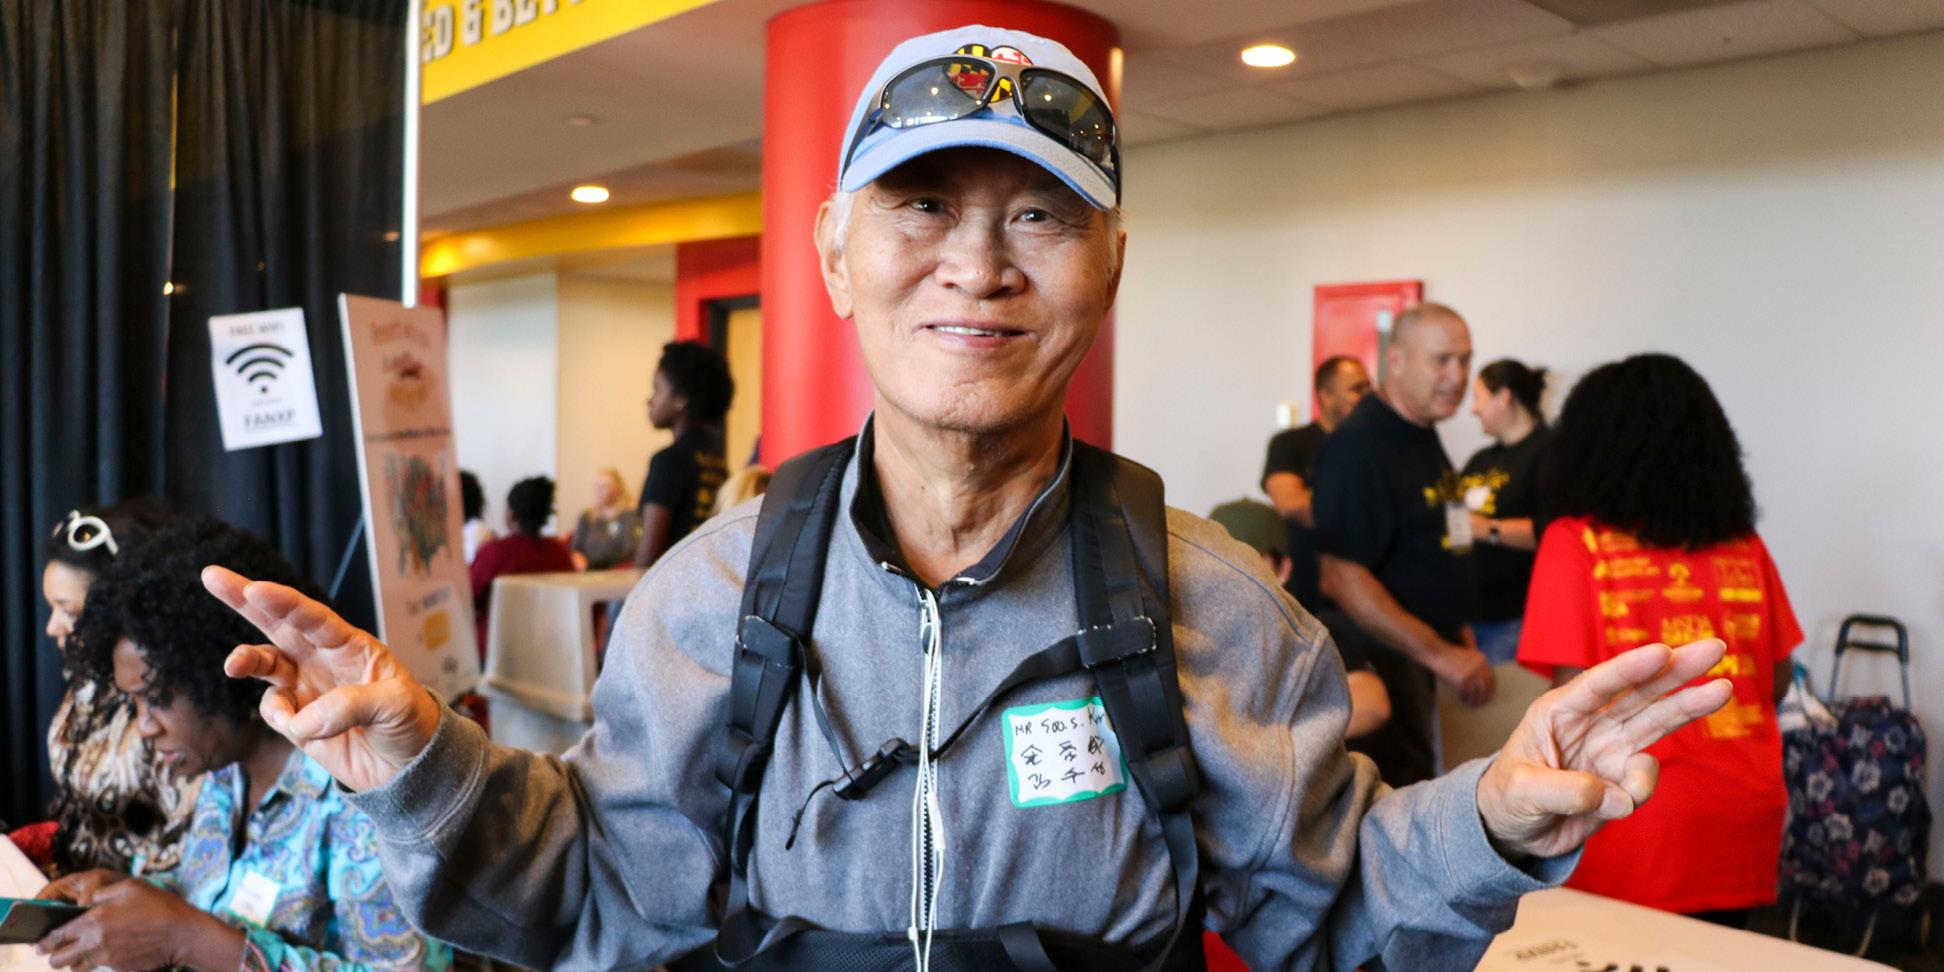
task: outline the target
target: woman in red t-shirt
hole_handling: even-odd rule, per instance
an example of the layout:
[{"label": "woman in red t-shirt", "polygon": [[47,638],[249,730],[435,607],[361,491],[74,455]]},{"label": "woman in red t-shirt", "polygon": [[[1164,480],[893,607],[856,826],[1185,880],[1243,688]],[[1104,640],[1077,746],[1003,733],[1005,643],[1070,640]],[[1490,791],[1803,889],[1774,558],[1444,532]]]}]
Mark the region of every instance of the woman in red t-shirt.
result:
[{"label": "woman in red t-shirt", "polygon": [[554,513],[555,483],[541,475],[520,481],[510,490],[507,500],[507,521],[513,532],[506,536],[484,543],[477,552],[470,566],[470,577],[475,609],[479,653],[482,665],[486,658],[492,588],[495,578],[505,575],[572,571],[576,569],[571,548],[557,537],[541,535]]},{"label": "woman in red t-shirt", "polygon": [[1594,835],[1568,885],[1585,891],[1733,925],[1744,923],[1749,909],[1776,900],[1776,873],[1786,805],[1775,705],[1788,683],[1788,655],[1803,637],[1773,562],[1754,528],[1755,506],[1736,435],[1707,383],[1683,361],[1650,353],[1598,368],[1581,380],[1567,400],[1544,469],[1545,509],[1555,516],[1540,540],[1517,658],[1527,667],[1561,684],[1579,671],[1646,643],[1680,644],[1712,636],[1727,643],[1727,656],[1706,676],[1730,678],[1734,696],[1721,710],[1676,731],[1647,750],[1660,761],[1660,784],[1652,800]]}]

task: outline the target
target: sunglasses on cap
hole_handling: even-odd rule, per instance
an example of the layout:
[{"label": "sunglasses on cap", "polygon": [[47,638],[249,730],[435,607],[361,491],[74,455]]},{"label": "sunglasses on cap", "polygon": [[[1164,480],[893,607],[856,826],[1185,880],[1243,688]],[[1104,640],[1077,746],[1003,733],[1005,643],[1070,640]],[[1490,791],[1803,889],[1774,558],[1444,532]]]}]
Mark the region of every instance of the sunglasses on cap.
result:
[{"label": "sunglasses on cap", "polygon": [[1062,72],[966,54],[956,54],[920,62],[895,76],[883,87],[873,111],[861,122],[845,153],[846,169],[865,137],[881,128],[906,129],[966,118],[988,107],[1008,102],[1032,128],[1054,139],[1098,169],[1119,194],[1117,130],[1110,108],[1083,82]]},{"label": "sunglasses on cap", "polygon": [[71,510],[65,521],[58,524],[53,532],[57,537],[65,533],[65,541],[69,548],[77,553],[84,553],[105,546],[111,556],[118,556],[119,548],[106,522],[99,517],[91,515],[83,516],[76,510]]}]

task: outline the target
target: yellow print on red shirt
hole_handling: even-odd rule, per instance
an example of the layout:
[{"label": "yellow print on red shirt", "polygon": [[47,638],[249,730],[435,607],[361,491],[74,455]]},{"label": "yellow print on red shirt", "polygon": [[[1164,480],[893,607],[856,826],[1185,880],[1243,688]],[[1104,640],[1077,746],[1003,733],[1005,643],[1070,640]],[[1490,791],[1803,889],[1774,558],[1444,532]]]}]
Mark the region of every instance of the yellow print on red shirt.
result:
[{"label": "yellow print on red shirt", "polygon": [[1762,615],[1754,613],[1732,613],[1727,615],[1725,627],[1730,637],[1739,640],[1753,640],[1760,636],[1762,620]]},{"label": "yellow print on red shirt", "polygon": [[1622,589],[1624,590],[1598,592],[1602,616],[1608,618],[1617,618],[1630,616],[1632,612],[1628,605],[1652,599],[1655,593],[1648,589]]},{"label": "yellow print on red shirt", "polygon": [[1690,603],[1701,599],[1706,593],[1705,589],[1691,582],[1692,569],[1682,562],[1676,562],[1667,568],[1671,583],[1661,591],[1663,597],[1676,603]]},{"label": "yellow print on red shirt", "polygon": [[1715,557],[1712,562],[1720,588],[1719,597],[1722,602],[1758,603],[1763,600],[1763,588],[1760,569],[1754,561],[1736,557]]},{"label": "yellow print on red shirt", "polygon": [[1690,614],[1671,616],[1663,619],[1661,623],[1661,642],[1671,646],[1676,646],[1714,637],[1716,632],[1706,615]]},{"label": "yellow print on red shirt", "polygon": [[1713,739],[1740,739],[1750,736],[1753,730],[1766,722],[1765,706],[1755,703],[1743,703],[1731,700],[1727,705],[1706,717],[1703,723],[1704,731]]},{"label": "yellow print on red shirt", "polygon": [[1597,554],[1612,554],[1637,553],[1640,549],[1637,540],[1629,534],[1613,530],[1596,530],[1588,526],[1583,532],[1582,539],[1588,551]]},{"label": "yellow print on red shirt", "polygon": [[1593,571],[1593,579],[1598,580],[1620,580],[1659,576],[1659,568],[1651,556],[1633,556],[1607,559],[1597,562]]}]

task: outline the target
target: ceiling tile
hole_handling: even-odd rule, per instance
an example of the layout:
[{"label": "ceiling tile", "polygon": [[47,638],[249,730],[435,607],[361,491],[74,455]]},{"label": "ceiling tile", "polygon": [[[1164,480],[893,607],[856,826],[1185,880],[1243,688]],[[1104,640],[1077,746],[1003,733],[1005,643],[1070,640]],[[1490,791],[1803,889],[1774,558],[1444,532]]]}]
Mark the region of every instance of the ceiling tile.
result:
[{"label": "ceiling tile", "polygon": [[1814,8],[1796,0],[1751,0],[1738,4],[1700,9],[1589,29],[1593,35],[1663,66],[1700,64],[1815,47],[1854,40],[1855,33]]},{"label": "ceiling tile", "polygon": [[1850,28],[1868,36],[1883,36],[1944,28],[1944,3],[1937,0],[1807,0],[1813,5]]},{"label": "ceiling tile", "polygon": [[1258,127],[1300,120],[1326,113],[1328,108],[1257,88],[1237,88],[1177,100],[1143,106],[1142,112],[1163,120],[1217,131]]},{"label": "ceiling tile", "polygon": [[1568,33],[1574,29],[1568,21],[1520,0],[1423,0],[1413,3],[1308,25],[1313,36],[1329,41],[1347,42],[1401,59],[1414,58],[1471,48]]},{"label": "ceiling tile", "polygon": [[1313,78],[1298,79],[1275,85],[1275,90],[1303,100],[1336,109],[1364,108],[1403,102],[1428,100],[1469,93],[1474,90],[1471,86],[1426,68],[1412,64],[1398,63],[1357,69]]},{"label": "ceiling tile", "polygon": [[1654,65],[1643,58],[1583,33],[1546,38],[1451,53],[1422,59],[1418,63],[1481,88],[1509,88],[1515,86],[1506,69],[1513,64],[1549,65],[1559,69],[1561,81],[1573,81],[1650,70]]},{"label": "ceiling tile", "polygon": [[1135,111],[1124,110],[1118,118],[1124,143],[1128,145],[1138,145],[1208,133],[1206,128],[1188,125]]},{"label": "ceiling tile", "polygon": [[1229,87],[1240,79],[1230,76],[1231,72],[1204,70],[1179,65],[1170,58],[1154,52],[1127,55],[1123,71],[1122,102],[1133,105],[1180,98]]},{"label": "ceiling tile", "polygon": [[[1306,26],[1242,38],[1233,37],[1152,55],[1172,67],[1193,72],[1201,77],[1218,79],[1224,85],[1251,86],[1296,77],[1309,76],[1392,61],[1391,56],[1339,38],[1323,36]],[[1244,47],[1261,42],[1281,43],[1296,52],[1299,60],[1284,68],[1265,69],[1249,67],[1240,61],[1240,52]]]},{"label": "ceiling tile", "polygon": [[1221,0],[1189,5],[1177,0],[1077,0],[1073,5],[1095,12],[1113,22],[1120,29],[1123,43],[1130,52],[1171,49],[1203,43],[1215,39],[1271,31],[1289,26],[1395,6],[1415,0]]}]

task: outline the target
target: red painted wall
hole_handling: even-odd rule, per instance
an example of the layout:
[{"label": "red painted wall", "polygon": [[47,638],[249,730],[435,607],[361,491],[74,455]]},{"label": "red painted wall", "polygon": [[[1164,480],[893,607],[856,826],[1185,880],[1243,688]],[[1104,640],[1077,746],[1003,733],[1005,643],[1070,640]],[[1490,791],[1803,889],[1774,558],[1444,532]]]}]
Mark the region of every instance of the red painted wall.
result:
[{"label": "red painted wall", "polygon": [[706,304],[713,300],[754,295],[760,292],[760,255],[762,236],[750,236],[676,244],[675,335],[677,340],[708,341]]}]

